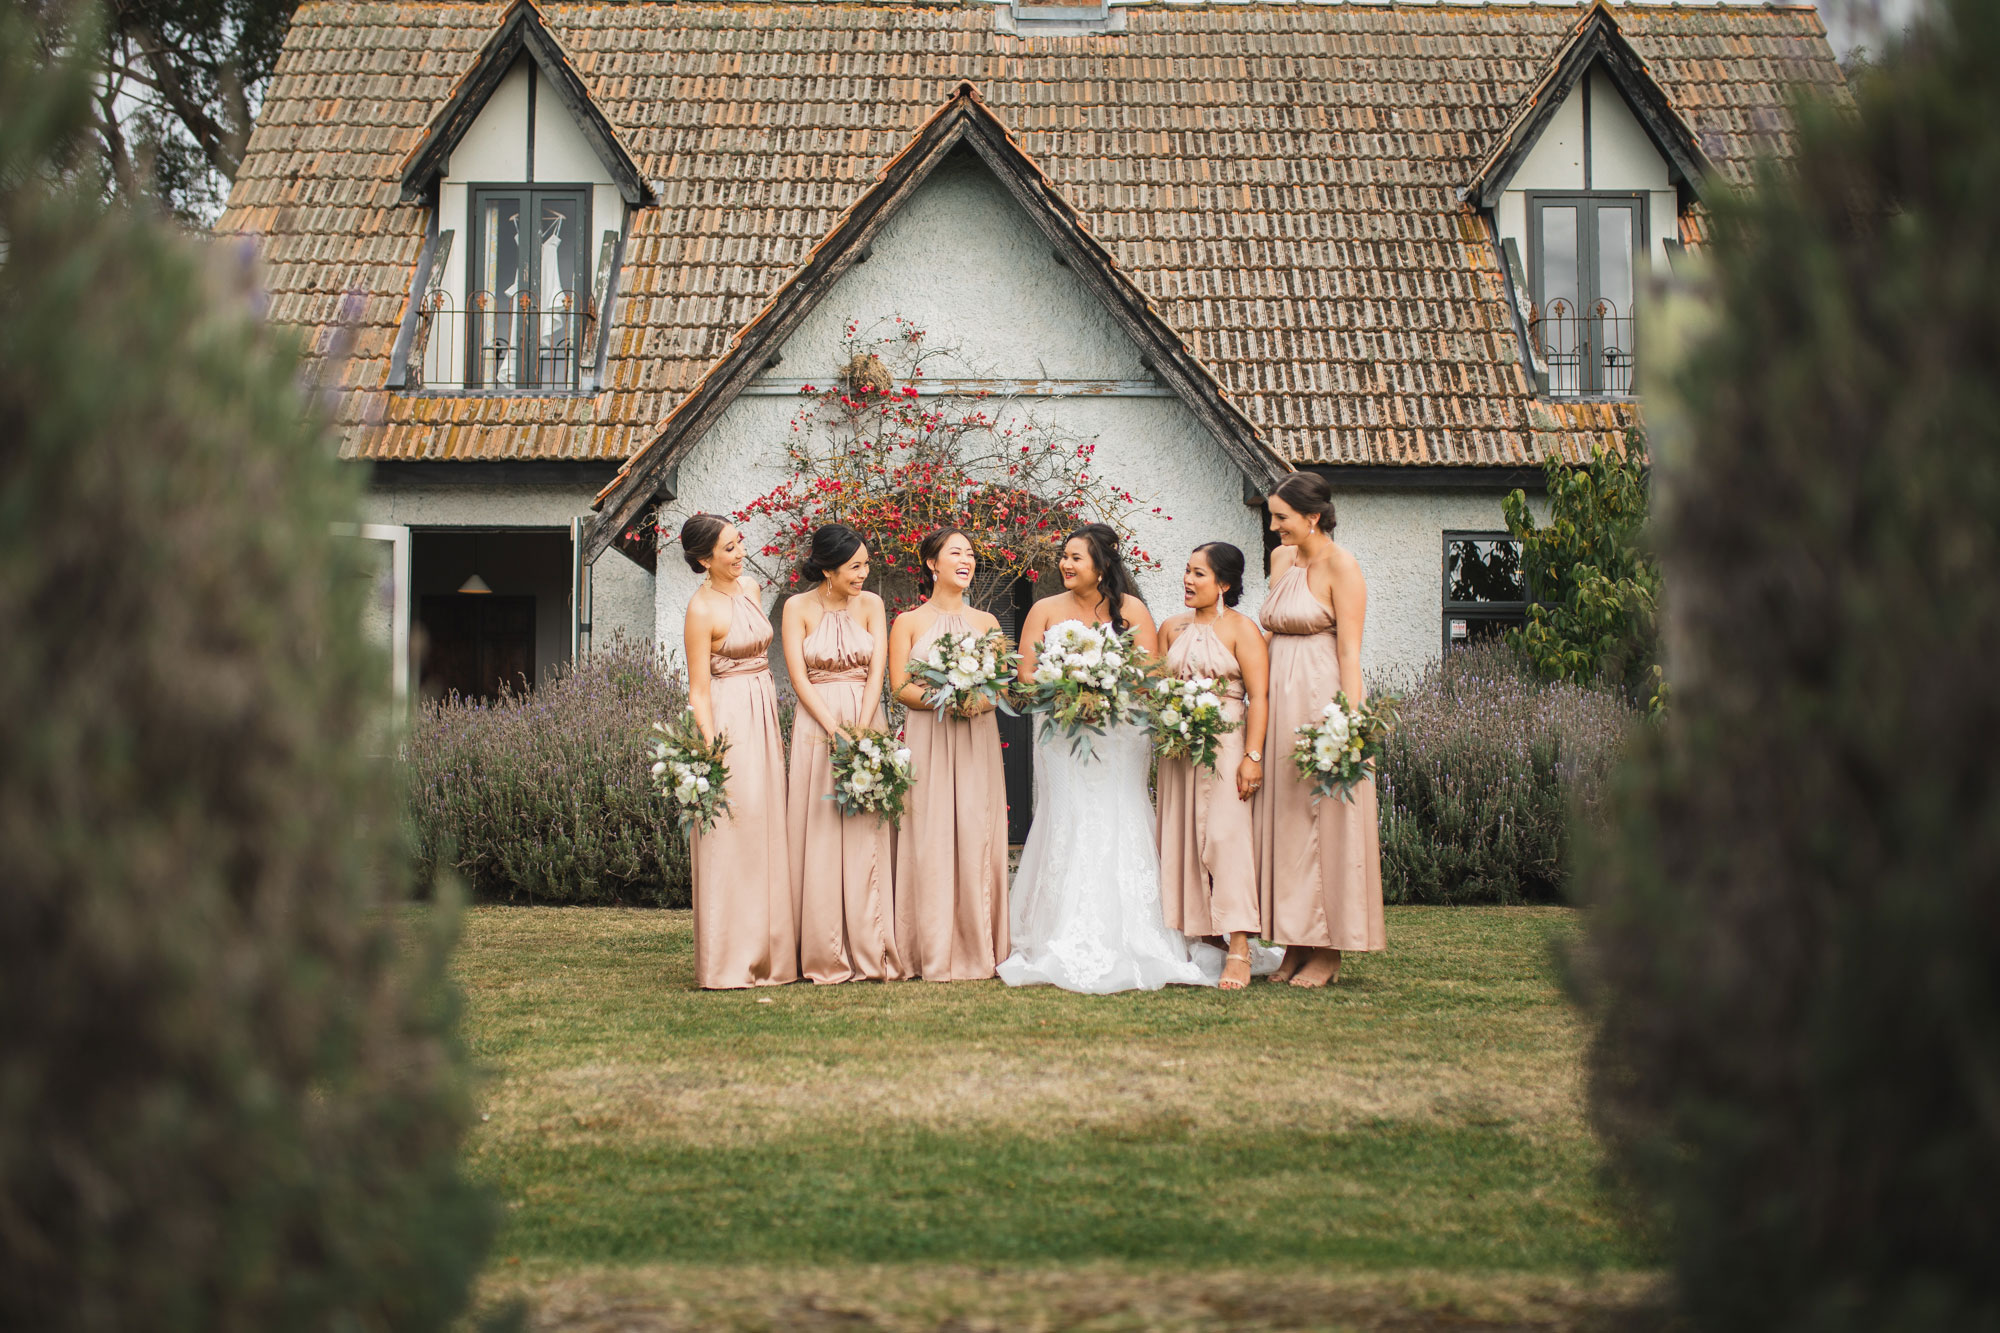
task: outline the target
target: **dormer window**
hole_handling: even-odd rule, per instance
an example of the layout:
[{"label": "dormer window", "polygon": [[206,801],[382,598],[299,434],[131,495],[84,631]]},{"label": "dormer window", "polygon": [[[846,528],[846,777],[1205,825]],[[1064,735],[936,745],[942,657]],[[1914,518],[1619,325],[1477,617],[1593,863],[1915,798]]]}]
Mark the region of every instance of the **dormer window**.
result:
[{"label": "dormer window", "polygon": [[1637,334],[1636,323],[1637,269],[1647,251],[1646,196],[1636,193],[1535,194],[1528,195],[1530,267],[1534,284],[1533,313],[1529,331],[1551,396],[1628,395],[1634,391]]},{"label": "dormer window", "polygon": [[437,312],[423,351],[426,384],[435,388],[454,381],[466,389],[578,390],[581,386],[583,362],[597,316],[587,258],[592,193],[586,188],[547,189],[524,186],[476,186],[470,188],[468,272],[462,318],[454,328],[447,308]]},{"label": "dormer window", "polygon": [[1623,36],[1611,10],[1599,4],[1587,12],[1461,194],[1488,219],[1510,293],[1525,364],[1538,395],[1556,399],[1627,397],[1637,393],[1637,309],[1648,268],[1667,265],[1678,241],[1682,211],[1696,202],[1713,168],[1641,57]]},{"label": "dormer window", "polygon": [[411,392],[542,396],[597,392],[608,345],[609,317],[630,209],[651,201],[635,165],[530,6],[516,6],[433,124],[404,172],[404,199],[432,205],[432,222],[393,359],[389,387]]}]

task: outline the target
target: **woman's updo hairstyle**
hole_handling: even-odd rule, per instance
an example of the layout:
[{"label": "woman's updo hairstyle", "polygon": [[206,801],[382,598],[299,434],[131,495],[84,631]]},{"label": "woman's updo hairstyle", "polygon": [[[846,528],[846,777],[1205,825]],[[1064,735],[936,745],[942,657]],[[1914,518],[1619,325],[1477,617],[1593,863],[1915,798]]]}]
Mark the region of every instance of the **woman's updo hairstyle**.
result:
[{"label": "woman's updo hairstyle", "polygon": [[807,585],[820,585],[833,572],[847,563],[864,544],[861,535],[845,524],[831,523],[817,528],[812,534],[808,553],[800,567],[801,578]]},{"label": "woman's updo hairstyle", "polygon": [[684,558],[691,570],[698,574],[707,573],[702,561],[712,556],[723,532],[729,525],[727,520],[717,515],[706,513],[695,513],[684,522],[678,534]]},{"label": "woman's updo hairstyle", "polygon": [[1122,634],[1128,627],[1123,615],[1123,603],[1127,596],[1137,596],[1136,583],[1120,556],[1117,532],[1105,523],[1090,523],[1072,531],[1064,540],[1065,547],[1072,540],[1083,539],[1099,577],[1098,589],[1110,614],[1110,624]]},{"label": "woman's updo hairstyle", "polygon": [[1195,549],[1207,562],[1217,582],[1223,586],[1221,600],[1226,607],[1234,608],[1242,597],[1245,566],[1245,555],[1236,545],[1218,541],[1203,544]]},{"label": "woman's updo hairstyle", "polygon": [[1324,535],[1331,535],[1336,523],[1331,486],[1321,474],[1307,472],[1295,472],[1285,477],[1270,495],[1283,501],[1302,516],[1318,518],[1317,530]]},{"label": "woman's updo hairstyle", "polygon": [[928,599],[935,590],[936,579],[930,563],[937,559],[945,543],[953,536],[965,537],[970,542],[969,536],[957,527],[946,527],[933,532],[924,538],[919,547],[919,560],[916,575],[917,588],[920,595]]}]

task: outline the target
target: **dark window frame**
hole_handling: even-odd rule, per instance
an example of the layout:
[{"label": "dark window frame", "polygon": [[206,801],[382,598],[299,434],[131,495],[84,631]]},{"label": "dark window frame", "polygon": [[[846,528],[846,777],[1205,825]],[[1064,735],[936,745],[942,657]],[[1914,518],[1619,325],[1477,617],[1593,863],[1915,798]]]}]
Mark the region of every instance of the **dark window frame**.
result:
[{"label": "dark window frame", "polygon": [[[464,296],[466,315],[464,328],[466,391],[513,393],[581,392],[580,379],[584,362],[593,358],[580,335],[588,325],[592,298],[591,243],[595,187],[589,182],[532,182],[522,183],[480,182],[467,185],[467,201]],[[568,198],[579,204],[579,226],[570,244],[575,247],[575,269],[582,288],[571,293],[573,309],[567,312],[576,322],[567,382],[544,382],[539,372],[524,382],[517,368],[515,382],[488,384],[483,365],[483,322],[473,309],[474,298],[482,291],[485,238],[480,224],[482,203],[492,197],[519,197],[524,217],[538,219],[544,198]],[[552,294],[536,289],[536,318],[529,320],[529,336],[518,339],[525,349],[516,366],[539,365],[542,358],[533,336],[543,314],[557,309],[549,304]],[[539,246],[532,245],[535,285],[540,287]],[[507,317],[495,307],[495,319]]]},{"label": "dark window frame", "polygon": [[[1637,397],[1637,307],[1644,276],[1650,265],[1650,197],[1645,191],[1526,191],[1530,295],[1537,325],[1545,318],[1547,309],[1542,217],[1547,207],[1576,207],[1578,214],[1578,317],[1588,319],[1593,327],[1589,346],[1596,349],[1601,343],[1594,311],[1601,296],[1597,214],[1601,206],[1631,207],[1633,218],[1633,308],[1625,312],[1626,344],[1619,349],[1631,364],[1624,390],[1608,389],[1600,358],[1593,354],[1584,355],[1577,392],[1557,392],[1552,370],[1548,395],[1570,401],[1596,399],[1626,401]],[[1535,355],[1546,364],[1546,343],[1537,333]]]},{"label": "dark window frame", "polygon": [[1468,634],[1463,645],[1476,641],[1471,633],[1472,623],[1518,625],[1526,623],[1528,607],[1534,603],[1533,589],[1524,566],[1521,575],[1524,598],[1518,601],[1497,602],[1457,601],[1453,599],[1451,554],[1454,543],[1465,541],[1505,541],[1520,547],[1520,539],[1505,531],[1448,529],[1442,532],[1441,564],[1442,644],[1445,653],[1462,644],[1452,636],[1453,620],[1467,621]]}]

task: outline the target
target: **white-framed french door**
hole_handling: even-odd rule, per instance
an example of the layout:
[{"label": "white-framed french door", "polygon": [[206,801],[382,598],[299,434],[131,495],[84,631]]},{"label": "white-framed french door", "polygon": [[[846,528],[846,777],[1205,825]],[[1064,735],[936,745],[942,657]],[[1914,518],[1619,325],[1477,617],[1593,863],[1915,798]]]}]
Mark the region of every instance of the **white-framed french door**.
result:
[{"label": "white-framed french door", "polygon": [[412,618],[411,572],[411,533],[407,525],[335,523],[334,534],[377,544],[381,559],[375,579],[374,592],[364,612],[366,631],[389,649],[392,695],[399,704],[409,698],[411,681],[410,645]]}]

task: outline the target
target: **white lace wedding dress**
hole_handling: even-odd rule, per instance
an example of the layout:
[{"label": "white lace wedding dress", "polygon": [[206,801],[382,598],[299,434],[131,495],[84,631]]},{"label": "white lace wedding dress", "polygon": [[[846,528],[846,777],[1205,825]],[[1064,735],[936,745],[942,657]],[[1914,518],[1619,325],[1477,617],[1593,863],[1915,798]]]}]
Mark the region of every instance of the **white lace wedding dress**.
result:
[{"label": "white lace wedding dress", "polygon": [[1035,814],[1011,892],[1012,954],[999,965],[999,975],[1010,985],[1049,984],[1074,991],[1098,994],[1171,985],[1214,986],[1220,977],[1225,955],[1212,945],[1189,941],[1164,923],[1153,812],[1148,795],[1149,737],[1126,725],[1093,740],[1091,757],[1077,757],[1066,734],[1035,743]]}]

